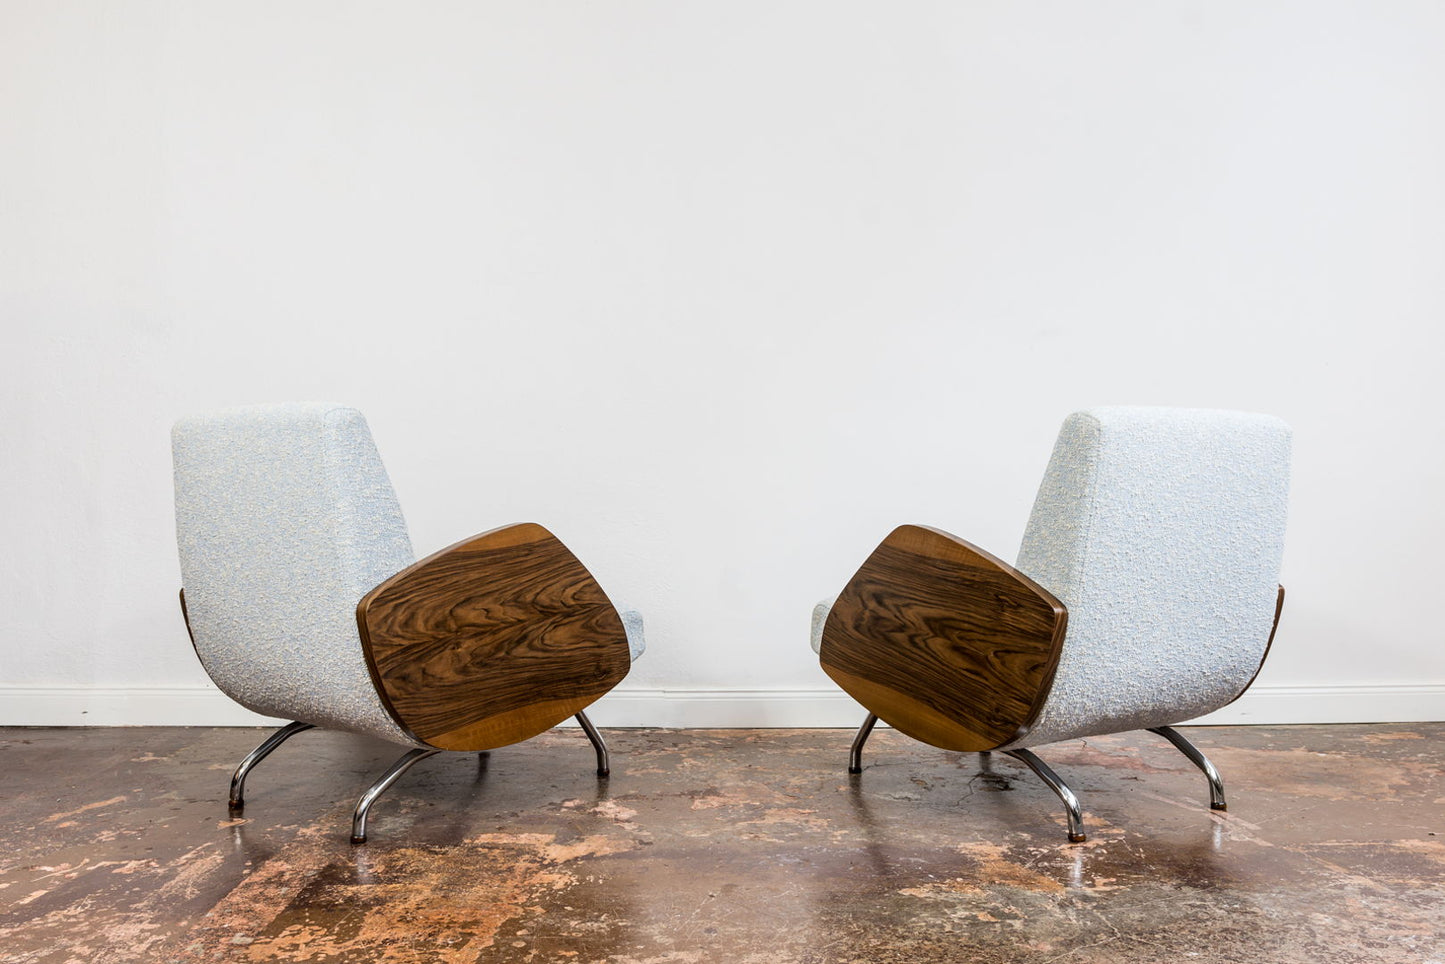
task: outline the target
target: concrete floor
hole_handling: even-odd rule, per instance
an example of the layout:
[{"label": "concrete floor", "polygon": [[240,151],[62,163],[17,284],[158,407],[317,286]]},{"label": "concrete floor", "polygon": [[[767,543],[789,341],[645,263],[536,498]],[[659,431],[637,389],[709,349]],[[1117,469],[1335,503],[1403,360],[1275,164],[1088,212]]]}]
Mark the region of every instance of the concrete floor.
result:
[{"label": "concrete floor", "polygon": [[846,775],[847,731],[611,731],[613,777],[599,783],[582,733],[565,729],[489,755],[445,754],[419,764],[374,809],[368,845],[347,843],[353,799],[399,751],[380,743],[318,730],[295,737],[250,776],[246,819],[230,819],[224,802],[230,770],[264,733],[245,729],[0,729],[0,960],[7,962],[574,962],[580,964],[1043,962],[1445,962],[1445,724],[1194,729],[1188,732],[1225,772],[1232,811],[1211,814],[1203,777],[1163,741],[1145,732],[1046,747],[1043,755],[1083,798],[1090,842],[1068,845],[1056,798],[1017,762],[995,755],[985,773],[979,756],[943,752],[882,730],[870,741],[861,778]]}]

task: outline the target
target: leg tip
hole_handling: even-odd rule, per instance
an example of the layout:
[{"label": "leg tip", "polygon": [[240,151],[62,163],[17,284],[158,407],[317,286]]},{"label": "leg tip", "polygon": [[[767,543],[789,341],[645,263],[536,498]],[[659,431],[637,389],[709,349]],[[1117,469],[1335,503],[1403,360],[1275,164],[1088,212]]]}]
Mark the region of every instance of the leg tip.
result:
[{"label": "leg tip", "polygon": [[244,810],[244,801],[230,801],[228,804],[228,809],[231,815],[240,815]]},{"label": "leg tip", "polygon": [[1087,838],[1085,833],[1071,833],[1067,835],[1070,843],[1080,843],[1085,842]]},{"label": "leg tip", "polygon": [[856,775],[856,774],[860,774],[864,771],[862,767],[856,767],[850,766],[848,769],[848,773]]},{"label": "leg tip", "polygon": [[367,840],[366,835],[360,835],[360,836],[353,834],[350,838],[350,844],[355,845],[364,844]]},{"label": "leg tip", "polygon": [[610,769],[598,769],[595,774],[600,778],[606,778],[610,776]]},{"label": "leg tip", "polygon": [[1217,811],[1228,811],[1227,803],[1211,803],[1211,809]]}]

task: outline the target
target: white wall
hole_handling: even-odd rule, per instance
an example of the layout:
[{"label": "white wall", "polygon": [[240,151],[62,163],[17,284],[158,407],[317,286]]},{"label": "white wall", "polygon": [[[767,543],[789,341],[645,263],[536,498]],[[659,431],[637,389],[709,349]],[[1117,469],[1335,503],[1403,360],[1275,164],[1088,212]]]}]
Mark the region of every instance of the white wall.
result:
[{"label": "white wall", "polygon": [[1060,420],[1074,408],[1103,403],[1199,405],[1273,411],[1296,426],[1296,477],[1286,565],[1289,605],[1259,693],[1234,719],[1445,717],[1438,560],[1445,533],[1440,361],[1445,345],[1445,7],[1435,2],[795,2],[109,3],[0,0],[0,452],[0,723],[232,719],[193,659],[177,610],[167,428],[178,413],[260,400],[335,398],[367,412],[422,552],[510,520],[547,523],[587,562],[611,594],[645,610],[651,650],[601,717],[616,722],[853,722],[856,712],[820,672],[806,642],[809,612],[897,522],[931,522],[1011,558]]}]

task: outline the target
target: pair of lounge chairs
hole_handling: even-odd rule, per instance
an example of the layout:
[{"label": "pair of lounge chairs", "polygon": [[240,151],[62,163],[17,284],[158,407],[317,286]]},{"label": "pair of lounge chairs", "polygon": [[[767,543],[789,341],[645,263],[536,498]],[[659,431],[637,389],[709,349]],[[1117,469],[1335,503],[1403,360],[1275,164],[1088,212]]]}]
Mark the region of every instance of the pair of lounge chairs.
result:
[{"label": "pair of lounge chairs", "polygon": [[[826,673],[869,711],[851,749],[850,772],[861,772],[863,745],[879,718],[915,739],[949,750],[1008,753],[1031,767],[1065,803],[1069,840],[1085,839],[1078,800],[1030,747],[1097,734],[1147,728],[1166,737],[1208,775],[1213,808],[1226,808],[1218,772],[1170,724],[1204,715],[1236,699],[1253,681],[1270,646],[1284,596],[1278,584],[1288,489],[1290,432],[1279,419],[1233,412],[1105,407],[1075,414],[1063,425],[1014,567],[946,532],[919,526],[902,526],[884,539],[839,595],[814,610],[812,644]],[[365,842],[369,809],[412,764],[441,751],[483,751],[525,740],[575,716],[595,748],[599,776],[610,772],[606,745],[583,711],[623,679],[644,648],[641,616],[613,603],[581,562],[541,525],[524,524],[492,529],[416,562],[398,503],[363,417],[353,409],[315,403],[244,408],[181,420],[173,433],[182,608],[197,655],[219,689],[260,715],[293,719],[242,760],[231,781],[230,806],[241,810],[247,773],[296,732],[321,727],[371,735],[408,749],[361,797],[353,815],[352,842]]]}]

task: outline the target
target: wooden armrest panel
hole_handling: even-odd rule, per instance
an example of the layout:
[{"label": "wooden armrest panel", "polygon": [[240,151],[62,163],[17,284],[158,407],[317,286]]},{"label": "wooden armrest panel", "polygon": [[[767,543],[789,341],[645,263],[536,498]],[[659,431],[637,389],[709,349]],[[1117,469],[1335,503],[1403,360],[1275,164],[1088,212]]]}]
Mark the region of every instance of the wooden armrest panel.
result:
[{"label": "wooden armrest panel", "polygon": [[360,601],[356,611],[363,649],[377,689],[400,725],[421,742],[447,750],[482,750],[508,745],[531,737],[576,714],[616,685],[631,668],[626,636],[619,614],[591,574],[559,540],[539,524],[518,524],[486,532],[435,553],[381,583]]},{"label": "wooden armrest panel", "polygon": [[1066,607],[1049,592],[997,558],[959,538],[933,528],[907,525],[895,529],[872,553],[838,597],[825,623],[820,650],[821,665],[831,678],[868,709],[906,735],[933,745],[956,751],[989,751],[1026,733],[1051,686],[1067,624]]}]

